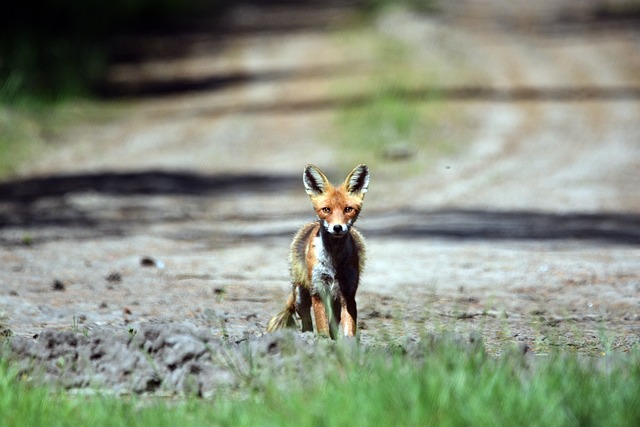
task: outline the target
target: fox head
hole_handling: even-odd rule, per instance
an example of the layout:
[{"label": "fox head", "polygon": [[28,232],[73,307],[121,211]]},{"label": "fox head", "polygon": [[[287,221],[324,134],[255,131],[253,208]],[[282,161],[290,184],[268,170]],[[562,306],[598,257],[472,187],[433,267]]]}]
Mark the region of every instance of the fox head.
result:
[{"label": "fox head", "polygon": [[365,194],[368,190],[369,178],[369,171],[366,165],[362,164],[354,168],[340,186],[334,187],[320,169],[313,165],[307,165],[304,170],[303,179],[306,192],[310,197],[317,216],[325,230],[334,237],[341,237],[347,234],[359,215]]}]

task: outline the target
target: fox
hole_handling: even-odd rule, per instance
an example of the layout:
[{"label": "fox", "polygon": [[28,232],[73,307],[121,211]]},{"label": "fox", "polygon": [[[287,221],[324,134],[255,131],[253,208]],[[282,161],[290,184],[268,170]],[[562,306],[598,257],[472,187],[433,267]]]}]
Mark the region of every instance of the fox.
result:
[{"label": "fox", "polygon": [[333,186],[322,171],[316,166],[309,164],[303,169],[303,186],[311,200],[317,219],[303,225],[295,235],[290,246],[289,263],[292,287],[284,309],[270,320],[267,327],[267,333],[286,327],[298,327],[295,317],[297,312],[302,332],[313,331],[312,309],[317,335],[335,339],[339,336],[354,337],[357,331],[357,307],[355,298],[366,257],[364,237],[353,226],[361,211],[365,194],[368,190],[370,176],[368,167],[364,164],[357,165],[340,186]]}]

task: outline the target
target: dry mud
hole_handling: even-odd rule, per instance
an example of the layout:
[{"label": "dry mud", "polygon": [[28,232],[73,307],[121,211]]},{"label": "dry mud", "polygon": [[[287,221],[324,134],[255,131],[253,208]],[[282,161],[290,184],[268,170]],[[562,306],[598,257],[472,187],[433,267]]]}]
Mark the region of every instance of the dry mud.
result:
[{"label": "dry mud", "polygon": [[[125,64],[114,69],[113,81],[136,96],[121,106],[127,113],[101,123],[79,124],[62,136],[53,149],[0,186],[0,325],[7,338],[2,351],[12,364],[69,388],[142,393],[182,393],[208,396],[245,385],[248,359],[265,369],[314,353],[332,354],[332,344],[307,334],[263,335],[269,318],[282,308],[289,288],[286,258],[291,235],[313,216],[299,176],[305,163],[316,163],[336,180],[343,176],[339,149],[323,140],[332,124],[331,76],[351,72],[354,61],[331,31],[352,11],[342,4],[311,8],[239,8],[229,16],[230,35],[200,33],[164,42],[184,46],[183,56],[150,60],[139,67]],[[638,347],[640,330],[640,32],[626,21],[603,20],[590,3],[566,1],[526,8],[522,2],[468,1],[463,8],[445,8],[436,19],[393,11],[377,21],[377,31],[400,39],[414,50],[416,61],[442,64],[442,103],[466,116],[463,131],[442,123],[442,131],[465,139],[461,149],[433,160],[421,172],[405,173],[402,166],[372,168],[372,180],[359,227],[368,240],[368,264],[358,295],[360,341],[363,346],[406,346],[431,334],[452,333],[466,341],[478,336],[491,354],[517,344],[538,356],[559,347],[591,355]],[[458,66],[478,71],[473,73],[449,73]],[[136,78],[152,80],[148,87],[134,82]]]}]

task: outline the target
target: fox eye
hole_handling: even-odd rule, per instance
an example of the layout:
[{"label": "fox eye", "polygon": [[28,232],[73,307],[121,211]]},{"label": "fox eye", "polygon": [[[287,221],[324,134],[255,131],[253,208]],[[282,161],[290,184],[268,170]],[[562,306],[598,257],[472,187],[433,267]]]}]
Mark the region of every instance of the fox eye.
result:
[{"label": "fox eye", "polygon": [[349,206],[345,208],[344,211],[346,213],[350,213],[354,210],[353,207]]},{"label": "fox eye", "polygon": [[321,211],[326,214],[329,214],[331,211],[332,210],[328,207],[325,207],[321,208]]}]

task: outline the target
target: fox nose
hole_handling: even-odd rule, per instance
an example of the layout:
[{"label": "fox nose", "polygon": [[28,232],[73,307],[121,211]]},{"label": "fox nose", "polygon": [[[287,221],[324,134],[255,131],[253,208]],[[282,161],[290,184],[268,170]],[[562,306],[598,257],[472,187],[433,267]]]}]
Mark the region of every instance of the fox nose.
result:
[{"label": "fox nose", "polygon": [[343,229],[341,225],[334,225],[333,228],[334,233],[342,233],[343,231]]}]

